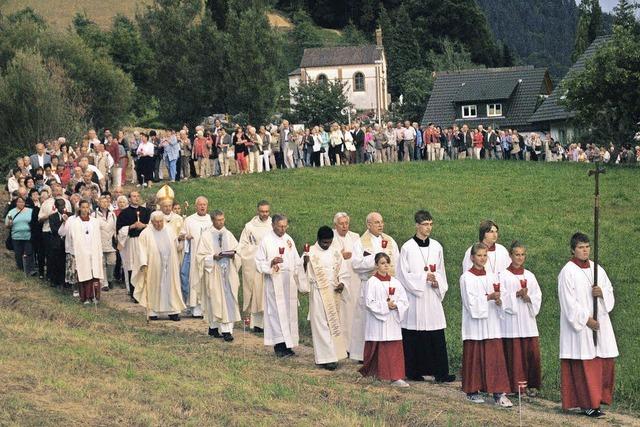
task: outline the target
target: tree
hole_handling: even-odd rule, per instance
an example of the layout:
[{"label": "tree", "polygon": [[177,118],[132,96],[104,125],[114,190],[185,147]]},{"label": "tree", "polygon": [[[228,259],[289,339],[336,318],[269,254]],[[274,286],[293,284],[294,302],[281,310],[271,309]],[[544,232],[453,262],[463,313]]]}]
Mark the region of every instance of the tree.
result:
[{"label": "tree", "polygon": [[631,3],[627,0],[620,0],[614,9],[614,25],[616,25],[628,28],[637,33],[640,25],[635,17],[634,12],[639,6],[635,3]]},{"label": "tree", "polygon": [[579,12],[579,17],[576,34],[574,49],[572,56],[572,61],[575,62],[580,55],[584,52],[597,36],[602,35],[602,11],[598,0],[584,0],[580,3]]},{"label": "tree", "polygon": [[343,122],[345,117],[341,114],[341,110],[346,107],[350,108],[352,107],[344,93],[344,89],[345,85],[339,81],[333,82],[311,82],[301,83],[295,88],[291,92],[293,100],[292,106],[293,114],[298,122],[304,123],[309,126],[318,125],[322,125],[334,122]]},{"label": "tree", "polygon": [[52,62],[46,63],[42,55],[33,50],[17,50],[5,71],[0,77],[0,140],[5,141],[0,146],[0,168],[5,169],[12,166],[15,156],[32,152],[34,143],[64,135],[71,139],[79,136],[86,125],[82,121],[84,107],[73,82],[65,73],[63,68]]},{"label": "tree", "polygon": [[601,47],[587,63],[583,71],[568,76],[563,83],[566,95],[565,105],[577,114],[575,118],[578,125],[589,130],[592,141],[602,143],[613,142],[619,145],[629,143],[634,135],[636,124],[640,119],[640,51],[640,35],[631,27],[616,25],[612,39]]},{"label": "tree", "polygon": [[424,68],[422,69],[411,69],[404,73],[401,78],[399,84],[403,99],[403,103],[400,107],[400,115],[407,120],[415,121],[419,122],[423,116],[433,85],[433,72]]}]

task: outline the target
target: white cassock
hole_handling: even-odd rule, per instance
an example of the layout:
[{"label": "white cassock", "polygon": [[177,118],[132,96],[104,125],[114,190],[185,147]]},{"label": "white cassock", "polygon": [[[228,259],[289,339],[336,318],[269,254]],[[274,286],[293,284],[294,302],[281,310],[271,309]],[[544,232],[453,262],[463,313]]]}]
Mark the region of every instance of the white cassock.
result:
[{"label": "white cassock", "polygon": [[497,276],[487,271],[485,275],[477,275],[470,271],[465,271],[460,278],[460,289],[463,309],[462,314],[462,340],[477,340],[498,339],[502,339],[502,329],[501,325],[504,314],[500,306],[498,306],[494,300],[487,300],[487,295],[494,293],[493,283],[500,283]]},{"label": "white cassock", "polygon": [[264,282],[263,275],[257,270],[255,258],[259,246],[265,235],[272,231],[272,219],[270,218],[266,221],[261,221],[257,215],[247,223],[242,231],[238,247],[238,253],[241,258],[242,268],[243,311],[249,311],[251,315],[251,320],[250,327],[264,328],[263,316],[264,308]]},{"label": "white cassock", "polygon": [[[179,236],[183,228],[184,220],[182,216],[172,212],[168,215],[164,215],[164,219],[165,227],[171,228],[175,235]],[[182,261],[184,253],[183,252],[185,246],[181,245],[178,251],[180,261]]]},{"label": "white cassock", "polygon": [[[442,302],[448,289],[448,285],[444,262],[443,249],[440,243],[430,237],[428,246],[419,246],[417,241],[413,238],[404,243],[400,252],[397,277],[407,292],[409,307],[402,325],[405,329],[424,331],[430,331],[446,329],[446,322]],[[433,268],[438,284],[438,288],[433,288],[426,282],[427,274],[426,269]]]},{"label": "white cassock", "polygon": [[[104,278],[101,234],[99,220],[95,218],[89,217],[89,221],[83,221],[80,217],[76,217],[73,221],[69,222],[66,233],[71,236],[75,258],[76,268],[79,282],[83,282],[93,279],[100,279]],[[60,233],[61,237],[64,234]]]},{"label": "white cassock", "polygon": [[[528,270],[524,270],[522,274],[516,274],[510,269],[506,269],[500,276],[500,288],[501,292],[502,308],[505,314],[502,323],[502,334],[503,338],[520,338],[539,337],[536,319],[541,307],[542,295],[540,287],[534,274]],[[527,294],[531,301],[527,303],[523,299],[516,296],[516,292],[522,289],[521,282],[526,280]]]},{"label": "white cassock", "polygon": [[[485,265],[485,269],[488,273],[492,273],[498,275],[511,265],[511,259],[508,250],[502,245],[496,242],[495,246],[495,250],[487,250],[487,262]],[[462,269],[463,273],[469,270],[473,265],[471,258],[471,246],[466,251],[462,263]]]},{"label": "white cassock", "polygon": [[[342,331],[346,345],[349,346],[354,314],[360,294],[361,282],[359,275],[353,270],[352,261],[353,257],[345,261],[346,272],[348,276],[343,283],[346,286],[341,295],[339,308]],[[359,241],[360,237],[358,234],[350,231],[343,237],[338,234],[337,230],[333,230],[334,236],[332,246],[341,251],[349,252],[353,254],[353,249],[355,242]]]},{"label": "white cassock", "polygon": [[[408,307],[408,301],[407,296],[401,284],[395,277],[391,277],[391,281],[381,281],[376,276],[372,276],[365,284],[363,288],[363,295],[366,307],[365,314],[365,332],[364,336],[366,341],[401,341],[402,337],[401,324],[406,314]],[[389,310],[387,299],[393,300],[397,307],[397,310]],[[389,287],[395,288],[395,292],[392,297],[389,292]]]},{"label": "white cassock", "polygon": [[[281,238],[272,231],[263,238],[257,251],[255,259],[257,270],[264,275],[264,299],[265,303],[264,330],[264,344],[272,346],[284,342],[287,348],[297,347],[299,341],[298,328],[298,302],[297,293],[299,288],[302,292],[309,292],[301,258],[292,239],[286,232]],[[277,257],[281,257],[284,262],[277,265],[278,268],[271,266],[271,261]],[[284,248],[284,254],[279,254],[279,248]]]},{"label": "white cassock", "polygon": [[209,215],[199,215],[196,212],[185,219],[181,233],[186,235],[190,235],[193,239],[184,241],[184,254],[182,267],[181,271],[182,275],[181,279],[184,301],[186,306],[192,308],[192,316],[201,316],[202,314],[200,290],[198,286],[198,277],[199,273],[196,267],[196,263],[191,261],[191,255],[195,256],[201,236],[205,230],[212,226],[212,222]]},{"label": "white cassock", "polygon": [[307,277],[310,291],[309,300],[309,318],[311,326],[315,363],[320,364],[334,363],[347,357],[345,336],[342,330],[340,306],[342,301],[341,294],[334,291],[339,282],[345,284],[348,278],[346,263],[338,249],[332,245],[325,251],[316,243],[310,248],[309,255],[310,260],[307,266]]},{"label": "white cassock", "polygon": [[196,254],[196,263],[199,276],[203,311],[211,329],[220,329],[220,333],[232,333],[234,322],[241,320],[238,303],[239,275],[238,271],[240,263],[239,256],[225,257],[215,261],[214,256],[226,251],[235,251],[238,243],[232,233],[224,227],[218,231],[215,227],[211,227],[203,232]]},{"label": "white cassock", "polygon": [[603,298],[598,298],[598,311],[597,320],[600,326],[597,332],[597,346],[595,346],[592,337],[593,331],[585,325],[589,317],[593,317],[593,302],[592,291],[594,263],[589,260],[590,268],[584,270],[570,260],[563,268],[558,277],[558,293],[561,311],[560,316],[560,359],[572,359],[585,360],[597,358],[613,358],[619,355],[615,336],[609,314],[614,307],[615,301],[612,285],[604,269],[599,265],[598,270],[598,284],[603,293]]},{"label": "white cassock", "polygon": [[[142,307],[147,308],[150,316],[178,314],[185,308],[180,291],[179,264],[178,248],[179,244],[177,237],[171,228],[164,226],[161,230],[157,230],[152,226],[148,226],[141,233],[138,239],[139,247],[140,268],[132,273],[132,283],[134,287],[134,297]],[[142,271],[143,266],[147,267],[146,272]]]},{"label": "white cassock", "polygon": [[[396,242],[389,236],[383,233],[377,237],[366,231],[354,245],[353,250],[352,263],[353,269],[359,276],[361,283],[361,291],[359,295],[358,302],[354,313],[349,346],[349,357],[354,360],[362,361],[364,357],[365,331],[365,312],[364,285],[373,274],[375,269],[375,264],[374,259],[376,254],[380,252],[384,252],[391,258],[391,264],[390,275],[394,277],[399,255],[399,251]],[[383,249],[382,244],[383,240],[387,242],[387,247]],[[365,250],[370,255],[364,256]]]}]

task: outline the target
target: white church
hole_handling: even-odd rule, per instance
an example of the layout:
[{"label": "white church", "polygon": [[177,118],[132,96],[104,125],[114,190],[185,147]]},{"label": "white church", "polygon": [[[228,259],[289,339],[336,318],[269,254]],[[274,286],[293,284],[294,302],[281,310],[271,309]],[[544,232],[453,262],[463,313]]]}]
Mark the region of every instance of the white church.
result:
[{"label": "white church", "polygon": [[289,74],[289,88],[293,90],[300,82],[321,81],[340,81],[345,84],[344,92],[347,98],[358,111],[373,111],[378,118],[383,116],[387,111],[390,101],[390,96],[388,92],[386,59],[382,43],[382,33],[379,28],[376,32],[376,45],[346,46],[323,48],[305,48],[299,67]]}]

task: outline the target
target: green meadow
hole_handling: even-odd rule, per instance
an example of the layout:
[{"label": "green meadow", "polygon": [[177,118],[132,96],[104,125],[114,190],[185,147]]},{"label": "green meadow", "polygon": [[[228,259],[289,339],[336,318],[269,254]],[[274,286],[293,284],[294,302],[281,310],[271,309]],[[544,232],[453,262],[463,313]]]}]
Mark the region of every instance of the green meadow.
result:
[{"label": "green meadow", "polygon": [[[225,210],[227,226],[238,238],[244,224],[254,215],[257,201],[267,198],[272,204],[272,212],[283,212],[290,217],[289,231],[300,252],[305,242],[313,243],[318,226],[331,224],[335,212],[344,211],[350,213],[352,230],[361,234],[365,229],[365,217],[371,210],[383,214],[386,232],[401,245],[414,233],[413,213],[418,209],[427,208],[435,218],[432,237],[443,243],[449,288],[445,303],[448,325],[447,333],[450,361],[454,372],[460,368],[462,347],[460,337],[461,305],[458,287],[462,259],[465,249],[478,239],[478,224],[483,219],[492,219],[500,225],[500,242],[507,247],[514,238],[524,242],[528,248],[527,268],[534,272],[543,289],[543,302],[538,321],[540,333],[543,370],[543,397],[559,401],[559,362],[558,358],[559,308],[556,289],[558,272],[570,257],[569,237],[578,230],[593,236],[594,177],[588,177],[589,165],[582,164],[486,161],[449,162],[367,165],[314,169],[296,169],[218,179],[192,180],[175,185],[176,200],[192,203],[201,194],[208,198],[210,209]],[[640,195],[640,170],[612,167],[601,178],[600,262],[607,271],[615,289],[616,305],[612,317],[621,355],[618,360],[616,399],[619,406],[640,409],[640,342],[636,333],[640,328],[640,292],[636,278],[640,268]],[[302,297],[300,328],[303,334],[309,336],[310,329],[306,321],[307,299]]]}]

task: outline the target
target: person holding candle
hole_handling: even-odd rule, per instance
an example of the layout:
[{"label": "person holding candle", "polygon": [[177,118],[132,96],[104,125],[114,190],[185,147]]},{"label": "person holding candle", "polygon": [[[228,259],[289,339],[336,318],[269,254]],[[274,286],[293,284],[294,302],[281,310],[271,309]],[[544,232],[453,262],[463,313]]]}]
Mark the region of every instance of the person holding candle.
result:
[{"label": "person holding candle", "polygon": [[[511,263],[511,259],[509,253],[505,247],[497,242],[499,235],[499,227],[493,220],[483,220],[479,226],[479,241],[485,244],[488,249],[487,265],[485,266],[488,272],[498,275],[508,267]],[[464,273],[474,265],[471,258],[471,247],[466,250],[462,263]]]},{"label": "person holding candle", "polygon": [[[561,390],[562,406],[564,410],[578,407],[582,409],[584,414],[591,417],[599,417],[605,414],[600,409],[601,404],[611,405],[615,380],[615,359],[619,354],[610,316],[615,304],[613,288],[605,270],[589,260],[590,252],[590,241],[586,235],[578,232],[572,236],[570,244],[573,257],[562,269],[558,277],[558,293],[560,305],[560,330]],[[594,286],[594,268],[598,268],[598,285]],[[594,297],[597,303],[597,321],[593,311]]]},{"label": "person holding candle", "polygon": [[[383,216],[376,212],[372,212],[367,215],[366,222],[367,230],[353,246],[352,264],[354,272],[359,275],[362,289],[367,281],[375,272],[375,264],[374,259],[376,254],[383,252],[390,257],[389,274],[394,275],[399,256],[398,246],[393,238],[383,232],[384,228]],[[349,348],[350,358],[359,361],[364,361],[365,329],[365,300],[361,289],[357,305],[354,313]]]},{"label": "person holding candle", "polygon": [[505,355],[512,393],[519,393],[519,383],[526,381],[528,389],[539,389],[541,384],[540,353],[536,317],[540,310],[542,296],[540,287],[534,274],[524,268],[526,257],[526,248],[521,242],[514,241],[509,250],[512,263],[500,276],[500,285],[502,292],[503,309],[505,314],[502,320],[502,332]]},{"label": "person holding candle", "polygon": [[264,332],[264,345],[273,346],[277,357],[287,357],[295,355],[293,348],[298,346],[299,341],[298,326],[298,304],[297,291],[308,292],[309,290],[304,272],[302,260],[298,253],[293,240],[286,232],[288,228],[288,218],[281,214],[275,214],[272,220],[272,231],[263,238],[256,253],[255,260],[257,271],[263,274],[264,280],[264,299],[265,303]]},{"label": "person holding candle", "polygon": [[473,263],[472,267],[463,273],[460,279],[460,287],[462,303],[462,329],[463,349],[462,372],[462,389],[467,395],[467,399],[474,403],[485,403],[479,392],[493,393],[495,404],[506,408],[514,406],[505,394],[510,388],[502,340],[501,323],[502,309],[501,288],[497,276],[490,271],[485,270],[488,248],[483,242],[477,242],[471,248],[471,259]]},{"label": "person holding candle", "polygon": [[385,252],[379,252],[374,256],[375,268],[375,273],[366,283],[363,288],[362,293],[366,308],[365,315],[365,344],[363,365],[359,372],[364,376],[373,376],[381,380],[391,381],[392,386],[403,387],[409,387],[408,383],[404,381],[405,372],[401,326],[409,305],[406,293],[400,282],[390,274],[391,268],[391,259]]},{"label": "person holding candle", "polygon": [[429,375],[434,376],[436,382],[450,382],[455,380],[455,376],[449,374],[448,359],[445,336],[446,322],[442,302],[448,289],[448,285],[444,262],[443,249],[440,243],[430,237],[433,225],[433,219],[429,211],[421,210],[414,214],[416,234],[401,247],[398,277],[407,293],[409,305],[407,313],[402,323],[402,332],[406,375],[409,380],[424,381],[424,376]]},{"label": "person holding candle", "polygon": [[212,226],[204,231],[195,256],[199,281],[198,286],[201,290],[203,311],[209,325],[209,336],[216,338],[222,338],[227,342],[233,341],[233,330],[234,322],[241,320],[238,302],[239,276],[240,258],[236,251],[238,242],[231,232],[225,227],[225,213],[219,210],[215,210],[211,214]]},{"label": "person holding candle", "polygon": [[241,235],[237,251],[242,261],[242,280],[243,302],[243,311],[250,311],[250,327],[257,333],[262,333],[264,326],[264,282],[263,275],[256,270],[255,257],[258,248],[264,236],[271,232],[272,228],[272,222],[270,214],[270,206],[269,202],[265,200],[258,201],[256,215],[245,225]]},{"label": "person holding candle", "polygon": [[325,369],[334,371],[338,365],[338,361],[347,357],[345,340],[340,317],[340,309],[341,301],[345,292],[345,283],[349,277],[345,261],[339,249],[332,245],[334,234],[330,227],[323,226],[318,229],[317,236],[317,242],[312,246],[305,244],[304,259],[304,265],[310,290],[309,301],[309,318],[311,326],[315,363]]}]

